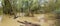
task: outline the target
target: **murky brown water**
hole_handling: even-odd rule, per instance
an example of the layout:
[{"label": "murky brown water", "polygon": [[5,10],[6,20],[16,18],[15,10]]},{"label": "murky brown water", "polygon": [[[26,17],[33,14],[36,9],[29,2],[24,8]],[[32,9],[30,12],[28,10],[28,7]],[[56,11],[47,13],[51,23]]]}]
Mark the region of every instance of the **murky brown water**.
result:
[{"label": "murky brown water", "polygon": [[[40,22],[38,18],[37,17],[41,17],[42,14],[37,14],[35,15],[36,17],[20,17],[16,19],[13,19],[13,16],[5,15],[4,15],[2,20],[0,24],[0,26],[20,26],[21,24],[22,23],[18,23],[17,20],[22,21],[22,22],[26,20],[27,21],[32,23],[39,24],[42,26],[50,26],[54,25],[56,20],[48,20],[47,18],[45,22]],[[24,25],[23,23],[22,25]]]}]

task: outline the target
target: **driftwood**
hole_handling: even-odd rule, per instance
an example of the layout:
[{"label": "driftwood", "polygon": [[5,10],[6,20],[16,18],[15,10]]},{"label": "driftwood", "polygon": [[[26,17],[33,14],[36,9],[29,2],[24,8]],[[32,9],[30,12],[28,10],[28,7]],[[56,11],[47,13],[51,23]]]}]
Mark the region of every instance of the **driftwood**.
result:
[{"label": "driftwood", "polygon": [[41,26],[38,24],[34,24],[30,22],[24,21],[25,22],[17,21],[18,22],[24,24],[26,25],[24,26]]}]

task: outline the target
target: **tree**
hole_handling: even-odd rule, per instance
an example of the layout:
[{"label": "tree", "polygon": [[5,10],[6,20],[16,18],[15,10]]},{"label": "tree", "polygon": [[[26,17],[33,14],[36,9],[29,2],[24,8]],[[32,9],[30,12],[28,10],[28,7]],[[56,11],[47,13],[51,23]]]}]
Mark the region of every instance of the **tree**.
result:
[{"label": "tree", "polygon": [[3,4],[3,13],[6,14],[12,14],[13,12],[13,10],[11,4],[9,0],[2,0],[4,1]]}]

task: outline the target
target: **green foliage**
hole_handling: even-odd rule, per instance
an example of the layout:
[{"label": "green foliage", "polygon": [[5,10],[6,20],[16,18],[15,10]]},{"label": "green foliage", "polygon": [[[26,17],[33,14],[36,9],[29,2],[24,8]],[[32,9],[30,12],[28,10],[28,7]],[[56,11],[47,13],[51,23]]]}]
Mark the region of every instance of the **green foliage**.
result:
[{"label": "green foliage", "polygon": [[3,7],[3,13],[8,14],[12,12],[12,7],[9,1],[10,0],[4,0],[3,4],[4,2]]},{"label": "green foliage", "polygon": [[3,13],[3,10],[1,6],[0,8],[0,15],[4,14]]},{"label": "green foliage", "polygon": [[[32,10],[33,12],[37,12],[38,13],[38,9],[40,11],[40,10],[43,10],[44,12],[52,12],[52,11],[58,10],[60,6],[60,0],[55,3],[51,1],[51,2],[48,3],[44,3],[44,7],[41,7],[40,4],[38,3],[38,0],[12,0],[8,2],[8,0],[3,0],[7,2],[4,2],[3,6],[4,5],[4,8],[6,8],[6,9],[3,9],[7,11],[11,10],[11,7],[12,7],[12,9],[14,12],[17,12],[18,11],[18,12],[21,12],[22,11],[22,12],[31,12]],[[5,3],[6,3],[6,4]]]}]

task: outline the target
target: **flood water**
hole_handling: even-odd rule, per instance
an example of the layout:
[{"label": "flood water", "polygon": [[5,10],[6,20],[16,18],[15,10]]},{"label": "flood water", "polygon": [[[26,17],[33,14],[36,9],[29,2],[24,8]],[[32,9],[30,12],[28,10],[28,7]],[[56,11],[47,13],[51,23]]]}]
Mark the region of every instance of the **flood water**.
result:
[{"label": "flood water", "polygon": [[[22,24],[17,22],[18,20],[22,22],[27,21],[32,23],[39,24],[42,26],[56,26],[55,22],[56,24],[56,20],[54,18],[53,20],[46,18],[49,17],[44,14],[35,14],[35,17],[19,17],[16,19],[12,19],[15,17],[8,15],[3,15],[2,19],[0,23],[0,26],[18,26],[23,25],[24,26],[26,24]],[[44,15],[45,15],[45,16],[44,17]],[[41,19],[41,17],[42,17],[42,18]]]}]

